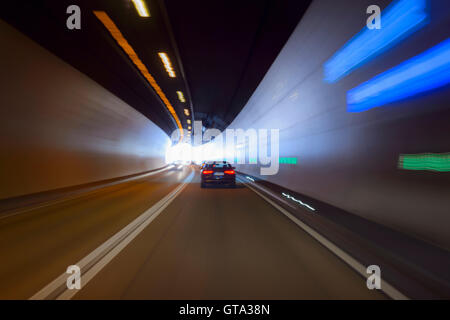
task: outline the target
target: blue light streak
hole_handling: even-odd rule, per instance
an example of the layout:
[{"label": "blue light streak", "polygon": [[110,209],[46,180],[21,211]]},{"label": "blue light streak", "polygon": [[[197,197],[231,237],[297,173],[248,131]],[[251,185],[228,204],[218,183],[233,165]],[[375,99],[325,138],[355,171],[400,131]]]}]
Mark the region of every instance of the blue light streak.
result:
[{"label": "blue light streak", "polygon": [[450,38],[419,55],[412,58],[391,69],[348,91],[347,96],[347,110],[350,112],[359,112],[400,100],[424,92],[443,86],[450,83]]},{"label": "blue light streak", "polygon": [[426,0],[400,0],[392,2],[381,14],[381,29],[369,29],[365,26],[361,31],[350,40],[327,61],[324,65],[324,80],[331,83],[335,82],[351,72],[353,70],[384,52],[396,44],[409,35],[425,25],[428,21],[428,14],[426,10],[427,5]]}]

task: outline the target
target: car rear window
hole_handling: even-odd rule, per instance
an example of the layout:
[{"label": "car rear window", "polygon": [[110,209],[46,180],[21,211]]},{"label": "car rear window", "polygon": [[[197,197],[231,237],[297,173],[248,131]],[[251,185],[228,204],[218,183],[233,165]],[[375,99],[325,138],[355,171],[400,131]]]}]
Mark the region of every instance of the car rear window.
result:
[{"label": "car rear window", "polygon": [[231,168],[231,165],[227,163],[215,163],[211,164],[206,164],[205,168]]}]

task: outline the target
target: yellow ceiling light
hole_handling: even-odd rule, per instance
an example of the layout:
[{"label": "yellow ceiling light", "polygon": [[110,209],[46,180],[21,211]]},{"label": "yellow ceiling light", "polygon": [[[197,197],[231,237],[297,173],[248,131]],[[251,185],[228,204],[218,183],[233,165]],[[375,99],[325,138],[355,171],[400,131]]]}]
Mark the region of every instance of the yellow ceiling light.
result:
[{"label": "yellow ceiling light", "polygon": [[191,130],[191,126],[188,126],[188,130]]},{"label": "yellow ceiling light", "polygon": [[177,93],[178,97],[181,102],[185,102],[187,100],[185,100],[183,92],[179,91],[177,91]]},{"label": "yellow ceiling light", "polygon": [[158,54],[162,61],[166,70],[170,77],[174,78],[175,77],[176,77],[175,73],[172,66],[171,62],[166,53],[162,52],[159,52]]},{"label": "yellow ceiling light", "polygon": [[150,15],[146,7],[144,0],[132,0],[136,9],[138,13],[141,17],[149,17]]},{"label": "yellow ceiling light", "polygon": [[184,114],[187,116],[191,115],[190,114],[188,109],[184,109]]},{"label": "yellow ceiling light", "polygon": [[190,124],[191,124],[191,120],[189,119],[187,119],[187,123]]},{"label": "yellow ceiling light", "polygon": [[114,23],[105,12],[101,11],[93,11],[95,15],[103,24],[118,44],[124,51],[135,65],[142,75],[149,83],[158,95],[165,105],[171,115],[174,119],[180,131],[180,140],[183,136],[183,129],[180,121],[174,109],[164,93],[146,67],[137,55],[135,51],[123,36],[120,31]]}]

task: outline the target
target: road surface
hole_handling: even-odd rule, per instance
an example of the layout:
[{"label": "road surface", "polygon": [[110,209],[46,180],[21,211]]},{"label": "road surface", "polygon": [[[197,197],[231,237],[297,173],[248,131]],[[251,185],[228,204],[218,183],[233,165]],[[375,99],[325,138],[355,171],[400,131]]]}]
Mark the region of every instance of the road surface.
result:
[{"label": "road surface", "polygon": [[[195,170],[195,176],[170,204],[141,232],[88,282],[74,295],[73,299],[385,299],[381,292],[367,289],[365,279],[271,205],[241,183],[235,189],[217,188],[202,189],[199,185],[199,173]],[[66,268],[80,260],[170,192],[190,173],[191,168],[185,168],[183,172],[171,171],[90,192],[78,198],[0,218],[0,260],[8,262],[0,264],[0,298],[28,299],[64,272]]]}]

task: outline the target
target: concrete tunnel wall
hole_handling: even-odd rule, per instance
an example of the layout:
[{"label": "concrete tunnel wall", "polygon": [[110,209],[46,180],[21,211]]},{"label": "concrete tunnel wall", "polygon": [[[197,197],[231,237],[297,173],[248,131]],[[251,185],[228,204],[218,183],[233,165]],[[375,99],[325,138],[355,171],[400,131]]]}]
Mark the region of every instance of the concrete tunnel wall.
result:
[{"label": "concrete tunnel wall", "polygon": [[28,194],[128,175],[162,167],[165,165],[165,149],[169,142],[168,136],[158,127],[147,118],[89,78],[43,48],[4,22],[0,20],[0,38],[3,46],[0,52],[0,62],[1,66],[0,79],[1,92],[0,99],[0,199]]},{"label": "concrete tunnel wall", "polygon": [[[445,0],[430,1],[430,19],[429,24],[383,54],[372,60],[334,84],[323,82],[323,64],[352,37],[365,26],[367,17],[366,9],[374,1],[358,0],[348,0],[341,6],[334,0],[316,0],[310,7],[253,95],[229,128],[280,128],[280,157],[297,157],[297,164],[280,164],[278,175],[260,176],[259,165],[237,165],[238,170],[257,176],[295,191],[318,199],[368,219],[449,249],[450,245],[450,173],[400,170],[398,164],[399,154],[436,153],[450,152],[450,90],[448,86],[420,96],[363,112],[353,113],[346,112],[346,91],[424,51],[449,37],[450,12]],[[383,9],[390,1],[376,1]]]}]

